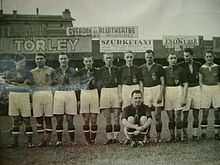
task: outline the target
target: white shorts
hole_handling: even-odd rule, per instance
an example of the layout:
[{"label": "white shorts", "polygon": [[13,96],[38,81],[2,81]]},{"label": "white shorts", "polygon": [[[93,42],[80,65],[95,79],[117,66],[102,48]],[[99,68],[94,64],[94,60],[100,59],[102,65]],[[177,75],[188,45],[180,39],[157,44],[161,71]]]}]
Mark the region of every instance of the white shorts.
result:
[{"label": "white shorts", "polygon": [[91,90],[81,90],[80,99],[80,113],[100,113],[99,104],[99,100],[98,93],[97,89],[93,89]]},{"label": "white shorts", "polygon": [[54,95],[54,104],[53,108],[54,108],[53,114],[63,114],[76,115],[77,113],[77,101],[75,93],[75,91],[56,91]]},{"label": "white shorts", "polygon": [[187,111],[191,109],[191,108],[196,109],[200,109],[201,95],[201,91],[200,86],[197,86],[193,87],[189,87],[188,89],[188,93],[186,103],[186,107],[185,105],[184,111]]},{"label": "white shorts", "polygon": [[181,101],[183,92],[183,88],[181,86],[177,86],[175,87],[166,87],[165,90],[165,110],[176,110],[180,108],[181,106]]},{"label": "white shorts", "polygon": [[123,104],[122,106],[123,108],[131,104],[131,94],[134,90],[138,90],[140,89],[139,85],[122,85],[122,104]]},{"label": "white shorts", "polygon": [[161,85],[156,85],[158,86],[150,87],[144,87],[144,104],[148,105],[150,107],[154,106],[155,107],[162,107],[163,105],[163,99],[162,97],[162,102],[158,104],[157,101],[158,98],[160,94],[161,90]]},{"label": "white shorts", "polygon": [[33,116],[36,117],[42,117],[44,115],[48,117],[54,116],[53,115],[53,95],[51,91],[35,91],[33,94]]},{"label": "white shorts", "polygon": [[120,102],[119,98],[118,89],[117,87],[113,88],[103,88],[101,89],[100,104],[100,109],[115,108],[120,108]]},{"label": "white shorts", "polygon": [[17,116],[21,115],[23,117],[30,117],[31,115],[31,108],[30,97],[30,93],[23,92],[25,93],[19,92],[10,92],[9,95],[9,113],[8,111],[9,116]]},{"label": "white shorts", "polygon": [[201,90],[201,108],[210,108],[211,104],[214,108],[219,108],[220,106],[220,89],[219,85],[207,86],[209,85],[202,85]]}]

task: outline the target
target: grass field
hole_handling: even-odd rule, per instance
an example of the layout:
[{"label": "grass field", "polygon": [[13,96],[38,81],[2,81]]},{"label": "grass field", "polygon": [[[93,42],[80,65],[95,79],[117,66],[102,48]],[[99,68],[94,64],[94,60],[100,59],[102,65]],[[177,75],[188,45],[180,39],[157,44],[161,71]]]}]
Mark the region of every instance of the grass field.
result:
[{"label": "grass field", "polygon": [[24,165],[220,165],[220,141],[209,140],[205,141],[184,143],[174,143],[152,144],[148,144],[144,147],[131,148],[130,146],[116,145],[111,145],[107,146],[103,145],[95,145],[91,146],[79,145],[72,147],[59,148],[51,147],[41,149],[37,148],[28,149],[24,148],[16,149],[1,149],[1,165],[17,165],[15,164]]},{"label": "grass field", "polygon": [[[11,143],[11,140],[9,132],[11,125],[11,121],[9,117],[0,117],[1,143],[2,148],[0,150],[0,165],[71,165],[136,165],[220,165],[220,141],[211,140],[214,132],[213,125],[213,112],[211,112],[209,118],[209,126],[208,131],[209,139],[203,141],[195,142],[191,141],[187,143],[174,143],[148,144],[144,147],[132,148],[130,146],[116,145],[117,144],[106,146],[102,144],[106,141],[105,134],[104,135],[105,125],[103,114],[99,116],[98,123],[99,128],[97,138],[97,145],[88,146],[84,145],[85,141],[82,132],[82,118],[78,115],[75,120],[76,130],[76,139],[77,145],[73,147],[61,147],[57,148],[53,147],[28,149],[24,147],[24,142],[25,140],[23,134],[20,139],[21,146],[17,149],[8,149],[6,146]],[[168,122],[166,114],[162,112],[163,125],[162,138],[165,140],[169,138],[167,122]],[[191,137],[192,129],[192,118],[190,115],[189,122],[190,122],[189,129],[189,134]],[[155,136],[155,128],[153,124],[151,131],[152,140]],[[34,142],[36,145],[39,141],[37,134],[34,134]],[[64,142],[68,144],[68,137],[66,133],[64,136]],[[56,140],[56,136],[54,132],[52,141],[54,145]],[[123,138],[121,134],[121,139]]]}]

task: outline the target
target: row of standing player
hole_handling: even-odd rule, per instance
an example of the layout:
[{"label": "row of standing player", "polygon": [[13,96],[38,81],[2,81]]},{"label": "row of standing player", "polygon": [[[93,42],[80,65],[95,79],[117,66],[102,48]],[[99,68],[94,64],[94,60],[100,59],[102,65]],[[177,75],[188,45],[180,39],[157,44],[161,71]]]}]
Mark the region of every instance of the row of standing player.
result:
[{"label": "row of standing player", "polygon": [[[205,57],[206,63],[201,66],[199,63],[193,60],[193,53],[191,49],[185,49],[184,54],[185,61],[177,66],[177,56],[174,54],[169,54],[168,59],[169,66],[165,68],[154,62],[154,52],[148,49],[145,53],[146,64],[138,67],[133,64],[134,56],[133,52],[125,52],[124,57],[126,64],[119,69],[113,65],[113,54],[109,53],[104,55],[105,66],[98,70],[93,67],[93,61],[92,57],[84,57],[83,62],[85,67],[77,73],[74,69],[68,66],[69,60],[67,54],[60,54],[59,59],[60,67],[56,70],[46,66],[46,58],[44,54],[36,54],[35,59],[37,67],[32,70],[30,76],[24,69],[26,59],[18,60],[16,70],[16,72],[8,73],[6,78],[8,82],[19,86],[19,90],[11,91],[9,95],[9,114],[14,120],[12,132],[14,142],[12,146],[17,146],[20,125],[19,116],[23,117],[26,127],[25,131],[28,137],[28,146],[32,148],[32,135],[33,133],[30,121],[31,112],[30,97],[30,92],[20,84],[34,84],[34,91],[32,96],[33,108],[33,115],[36,119],[37,123],[37,131],[41,137],[41,142],[38,146],[46,146],[50,143],[52,128],[51,117],[55,114],[57,121],[56,131],[57,133],[57,141],[56,145],[62,145],[63,121],[64,114],[67,114],[69,136],[70,134],[71,143],[74,143],[75,131],[73,119],[77,112],[77,101],[75,91],[69,90],[69,86],[73,81],[74,75],[80,75],[80,82],[86,85],[81,89],[80,98],[80,111],[84,120],[83,130],[87,143],[91,144],[95,143],[97,127],[97,114],[99,114],[101,109],[105,113],[106,123],[107,144],[118,142],[118,138],[120,131],[120,114],[121,104],[124,107],[130,104],[130,97],[133,90],[140,89],[143,93],[144,99],[144,103],[149,107],[155,108],[155,113],[157,137],[157,142],[162,141],[160,136],[162,127],[161,114],[163,107],[167,112],[169,119],[169,128],[171,136],[171,141],[181,138],[182,129],[183,127],[183,138],[187,139],[187,122],[189,109],[192,108],[194,117],[193,126],[194,131],[193,136],[194,140],[198,138],[199,116],[199,109],[203,109],[203,113],[201,125],[202,131],[202,137],[206,137],[208,110],[212,105],[215,109],[215,137],[219,139],[219,111],[220,103],[218,95],[220,95],[218,83],[219,81],[219,66],[213,62],[214,56],[212,52],[206,52]],[[58,87],[55,92],[54,97],[50,88],[54,82]],[[96,82],[101,83],[100,103]],[[112,124],[111,113],[114,112],[114,123]],[[181,119],[183,109],[183,122]]]}]

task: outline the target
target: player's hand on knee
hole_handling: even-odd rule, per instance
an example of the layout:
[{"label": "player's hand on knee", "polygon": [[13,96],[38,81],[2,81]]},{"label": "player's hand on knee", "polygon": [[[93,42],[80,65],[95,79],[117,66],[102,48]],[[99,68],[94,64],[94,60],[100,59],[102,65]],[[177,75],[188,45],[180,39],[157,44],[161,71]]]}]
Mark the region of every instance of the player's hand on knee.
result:
[{"label": "player's hand on knee", "polygon": [[145,130],[146,129],[142,126],[141,125],[138,129],[139,132],[140,130],[140,132]]},{"label": "player's hand on knee", "polygon": [[134,135],[137,135],[141,132],[137,130],[135,132],[134,130]]},{"label": "player's hand on knee", "polygon": [[136,129],[137,131],[141,131],[142,129],[142,127],[137,127]]}]

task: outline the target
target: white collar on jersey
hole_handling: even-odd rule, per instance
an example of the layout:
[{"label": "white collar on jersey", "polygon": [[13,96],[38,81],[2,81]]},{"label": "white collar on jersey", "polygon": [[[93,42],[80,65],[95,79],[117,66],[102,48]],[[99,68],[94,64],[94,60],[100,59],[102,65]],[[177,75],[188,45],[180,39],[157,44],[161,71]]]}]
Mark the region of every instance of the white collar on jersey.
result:
[{"label": "white collar on jersey", "polygon": [[218,65],[214,63],[211,65],[207,65],[206,63],[201,66],[201,67],[206,68],[210,68],[218,66]]}]

